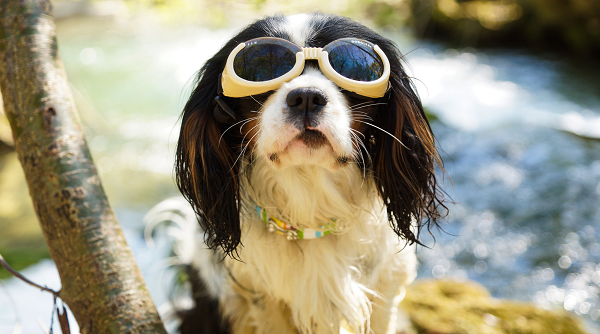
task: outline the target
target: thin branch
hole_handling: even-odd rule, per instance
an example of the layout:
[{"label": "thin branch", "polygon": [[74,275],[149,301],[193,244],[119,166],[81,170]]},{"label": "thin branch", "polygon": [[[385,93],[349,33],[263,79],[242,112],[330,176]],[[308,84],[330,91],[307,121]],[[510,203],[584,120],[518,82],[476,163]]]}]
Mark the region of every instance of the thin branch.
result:
[{"label": "thin branch", "polygon": [[31,281],[18,272],[14,269],[6,262],[1,254],[0,255],[0,263],[5,270],[6,270],[10,273],[17,278],[34,287],[38,288],[43,291],[46,291],[51,293],[56,297],[60,298],[59,294],[60,293],[49,288],[41,286]]}]

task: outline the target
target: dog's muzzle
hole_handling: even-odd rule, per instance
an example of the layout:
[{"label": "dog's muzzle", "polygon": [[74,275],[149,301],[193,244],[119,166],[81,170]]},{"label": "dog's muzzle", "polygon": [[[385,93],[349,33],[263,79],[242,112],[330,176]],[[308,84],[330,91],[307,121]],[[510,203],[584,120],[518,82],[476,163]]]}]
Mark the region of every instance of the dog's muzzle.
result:
[{"label": "dog's muzzle", "polygon": [[323,91],[313,87],[295,88],[289,92],[286,98],[286,102],[288,109],[288,114],[287,121],[292,124],[301,131],[317,127],[322,117],[322,110],[328,102],[327,97]]}]

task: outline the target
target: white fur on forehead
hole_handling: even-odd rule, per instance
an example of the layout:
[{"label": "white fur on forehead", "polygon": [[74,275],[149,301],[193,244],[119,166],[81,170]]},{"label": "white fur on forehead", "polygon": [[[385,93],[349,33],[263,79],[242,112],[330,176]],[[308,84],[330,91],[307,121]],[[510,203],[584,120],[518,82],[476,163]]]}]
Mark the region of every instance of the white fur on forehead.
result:
[{"label": "white fur on forehead", "polygon": [[301,47],[305,46],[307,40],[310,35],[311,31],[310,21],[311,17],[309,14],[298,14],[286,17],[285,25],[283,29],[290,37],[291,41]]}]

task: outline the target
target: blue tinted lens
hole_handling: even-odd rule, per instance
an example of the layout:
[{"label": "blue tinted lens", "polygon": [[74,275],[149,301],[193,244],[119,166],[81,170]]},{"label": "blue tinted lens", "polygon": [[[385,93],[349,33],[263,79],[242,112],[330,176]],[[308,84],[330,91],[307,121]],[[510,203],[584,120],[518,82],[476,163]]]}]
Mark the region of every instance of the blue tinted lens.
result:
[{"label": "blue tinted lens", "polygon": [[[296,62],[296,55],[294,51],[298,52],[301,49],[286,41],[268,40],[255,42],[249,41],[245,47],[235,56],[233,65],[235,73],[241,78],[250,81],[258,82],[271,80],[279,77],[290,71],[294,66]],[[291,49],[290,45],[295,47]],[[299,50],[293,50],[294,48]]]},{"label": "blue tinted lens", "polygon": [[347,78],[359,81],[373,81],[378,79],[382,76],[383,70],[383,61],[375,51],[372,44],[366,41],[358,40],[340,40],[332,42],[323,50],[328,52],[329,61],[333,69],[338,73]]}]

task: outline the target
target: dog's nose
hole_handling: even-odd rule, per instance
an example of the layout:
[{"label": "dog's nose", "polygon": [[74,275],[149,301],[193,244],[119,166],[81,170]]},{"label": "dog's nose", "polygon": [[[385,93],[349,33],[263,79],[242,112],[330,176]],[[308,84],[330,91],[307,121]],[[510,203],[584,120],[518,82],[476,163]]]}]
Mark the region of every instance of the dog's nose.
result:
[{"label": "dog's nose", "polygon": [[297,88],[290,91],[287,96],[286,102],[292,114],[309,119],[314,118],[315,114],[319,113],[328,102],[327,98],[324,92],[314,87],[306,87],[302,88]]}]

